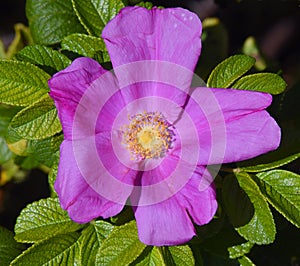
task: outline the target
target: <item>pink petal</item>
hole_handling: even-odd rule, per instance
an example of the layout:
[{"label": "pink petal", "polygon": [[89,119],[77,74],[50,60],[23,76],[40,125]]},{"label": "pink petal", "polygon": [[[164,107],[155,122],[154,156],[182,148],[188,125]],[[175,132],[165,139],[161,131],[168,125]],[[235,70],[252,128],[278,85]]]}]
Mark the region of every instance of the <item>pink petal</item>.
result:
[{"label": "pink petal", "polygon": [[[120,147],[126,156],[123,156],[121,161],[117,155],[112,144],[111,134],[106,132],[107,133],[97,134],[95,138],[97,152],[100,159],[103,165],[103,170],[106,171],[116,179],[125,184],[133,185],[135,179],[137,175],[137,171],[134,168],[134,163],[131,159],[129,151],[122,148],[122,140],[119,135],[116,135],[114,140],[117,143],[116,138],[118,138],[118,142]],[[86,155],[87,160],[86,164],[89,165],[88,160],[93,159],[88,154],[89,151],[87,151],[87,157]],[[125,191],[127,186],[124,185],[123,191]],[[116,191],[112,191],[113,194]],[[112,134],[116,134],[114,132]]]},{"label": "pink petal", "polygon": [[[61,144],[60,153],[60,159],[57,178],[55,184],[55,189],[57,192],[63,209],[67,210],[70,216],[74,221],[82,223],[88,222],[93,219],[100,216],[104,218],[113,216],[119,213],[122,209],[129,195],[128,191],[112,191],[109,193],[118,193],[117,197],[124,199],[117,203],[103,197],[98,193],[87,183],[87,179],[82,176],[81,169],[78,168],[73,149],[74,147],[72,142],[66,140]],[[99,179],[101,179],[102,173],[98,172]],[[90,165],[92,168],[92,161],[90,161]]]},{"label": "pink petal", "polygon": [[[185,181],[186,183],[182,189],[176,193],[170,194],[168,190],[172,190],[172,186],[165,187],[165,190],[158,192],[172,195],[167,199],[152,205],[144,206],[138,205],[135,209],[135,215],[137,222],[140,240],[146,244],[159,246],[164,245],[173,245],[185,243],[191,239],[195,234],[193,225],[191,219],[197,224],[200,225],[206,224],[211,221],[216,211],[218,206],[216,198],[216,194],[212,178],[208,172],[204,167],[199,167],[192,176],[192,177]],[[147,182],[153,172],[149,175],[145,172],[141,179],[142,183]],[[161,174],[158,170],[155,174]],[[152,191],[155,193],[158,191]]]},{"label": "pink petal", "polygon": [[265,111],[257,111],[257,112],[239,117],[231,120],[226,123],[227,139],[226,137],[227,142],[226,149],[223,162],[226,163],[239,161],[249,159],[276,149],[277,149],[280,143],[281,132],[279,127],[273,118]]},{"label": "pink petal", "polygon": [[192,100],[190,100],[185,110],[192,118],[198,130],[200,145],[200,155],[199,164],[203,165],[232,162],[251,158],[275,149],[277,148],[280,142],[280,129],[274,120],[264,109],[270,105],[272,100],[271,95],[259,92],[225,89],[197,88],[192,95]]},{"label": "pink petal", "polygon": [[242,90],[230,89],[210,89],[213,93],[216,98],[223,113],[225,120],[231,119],[235,117],[266,109],[270,105],[272,101],[272,97],[270,94],[258,92]]},{"label": "pink petal", "polygon": [[180,204],[175,197],[174,197],[162,202],[157,204],[146,206],[140,206],[136,207],[135,211],[135,215],[137,223],[139,238],[142,242],[148,245],[162,246],[165,245],[175,245],[184,243],[190,240],[195,234],[194,227],[186,211]]},{"label": "pink petal", "polygon": [[82,96],[86,90],[95,79],[106,71],[95,61],[89,58],[79,58],[74,60],[72,64],[65,69],[55,74],[48,82],[50,89],[50,96],[54,99],[56,106],[58,110],[58,114],[64,131],[65,138],[71,138],[72,126],[73,120],[76,108]]},{"label": "pink petal", "polygon": [[280,143],[281,131],[274,119],[264,110],[272,103],[272,96],[269,94],[257,92],[237,90],[223,90],[213,89],[213,92],[219,103],[221,109],[223,113],[226,125],[226,148],[223,162],[225,163],[238,161],[252,158],[267,152],[277,149]]},{"label": "pink petal", "polygon": [[[197,171],[193,175],[185,186],[180,192],[176,194],[176,197],[180,203],[182,207],[186,209],[194,222],[199,225],[204,225],[211,221],[216,212],[218,206],[216,198],[216,194],[212,178],[208,172],[202,167],[198,167]],[[204,187],[201,182],[209,182],[205,186],[205,189],[201,189]]]},{"label": "pink petal", "polygon": [[136,61],[147,60],[158,60],[172,62],[187,68],[193,70],[200,54],[201,44],[200,40],[201,30],[201,23],[198,17],[193,13],[181,8],[163,9],[154,8],[150,10],[139,7],[126,7],[112,20],[107,24],[102,33],[104,39],[112,61],[114,68],[121,65]]}]

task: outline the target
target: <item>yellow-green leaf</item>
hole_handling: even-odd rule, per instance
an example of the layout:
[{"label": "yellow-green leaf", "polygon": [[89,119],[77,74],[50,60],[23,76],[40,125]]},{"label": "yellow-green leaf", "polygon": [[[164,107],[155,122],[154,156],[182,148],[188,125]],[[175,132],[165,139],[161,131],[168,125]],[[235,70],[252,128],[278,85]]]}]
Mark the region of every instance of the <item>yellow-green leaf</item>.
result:
[{"label": "yellow-green leaf", "polygon": [[282,93],[285,89],[287,85],[285,81],[278,75],[273,73],[259,73],[255,74],[249,75],[243,77],[233,84],[232,88],[234,88],[242,90],[246,90],[264,92],[276,95]]},{"label": "yellow-green leaf", "polygon": [[240,187],[245,191],[254,207],[254,213],[252,219],[247,224],[240,227],[236,228],[237,232],[247,240],[251,242],[259,245],[272,243],[275,239],[276,231],[275,225],[271,211],[269,207],[266,199],[260,190],[258,186],[248,173],[240,172],[236,172],[235,174],[239,183]]},{"label": "yellow-green leaf", "polygon": [[208,79],[207,83],[208,87],[217,88],[227,88],[236,80],[249,70],[255,63],[255,59],[249,56],[245,55],[235,55],[228,58],[223,61],[213,70]]},{"label": "yellow-green leaf", "polygon": [[287,171],[278,169],[267,172],[256,174],[259,180],[259,184],[263,192],[266,196],[268,200],[275,209],[279,212],[288,220],[300,229],[300,175]]},{"label": "yellow-green leaf", "polygon": [[31,64],[22,62],[14,61],[0,60],[0,102],[12,105],[21,106],[28,106],[39,100],[48,93],[49,90],[47,82],[50,77],[48,74],[39,68]]},{"label": "yellow-green leaf", "polygon": [[10,127],[15,130],[17,134],[25,139],[44,139],[52,136],[61,131],[61,125],[59,120],[57,116],[57,110],[52,99],[47,95],[39,101],[21,110],[12,120],[10,124]]}]

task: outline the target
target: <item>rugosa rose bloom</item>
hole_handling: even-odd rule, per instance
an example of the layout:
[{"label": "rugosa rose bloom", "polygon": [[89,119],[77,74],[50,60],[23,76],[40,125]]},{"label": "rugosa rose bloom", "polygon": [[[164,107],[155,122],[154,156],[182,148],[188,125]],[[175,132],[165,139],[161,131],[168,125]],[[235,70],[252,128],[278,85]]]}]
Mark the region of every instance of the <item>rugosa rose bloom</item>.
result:
[{"label": "rugosa rose bloom", "polygon": [[201,51],[201,22],[195,14],[181,8],[148,10],[140,7],[126,7],[104,28],[102,35],[108,49],[114,69],[114,74],[106,70],[94,60],[87,58],[77,58],[70,66],[54,75],[49,82],[51,96],[55,102],[65,137],[60,149],[60,159],[55,187],[63,209],[67,210],[71,218],[78,223],[86,223],[97,217],[107,218],[118,214],[123,208],[125,204],[132,205],[137,224],[140,241],[150,245],[171,245],[180,244],[190,240],[195,234],[194,223],[200,225],[208,223],[213,217],[217,208],[216,195],[212,177],[205,167],[210,164],[219,164],[233,162],[250,158],[277,148],[280,141],[280,128],[264,109],[270,105],[272,99],[269,94],[228,89],[216,89],[204,87],[190,88],[193,71]]}]

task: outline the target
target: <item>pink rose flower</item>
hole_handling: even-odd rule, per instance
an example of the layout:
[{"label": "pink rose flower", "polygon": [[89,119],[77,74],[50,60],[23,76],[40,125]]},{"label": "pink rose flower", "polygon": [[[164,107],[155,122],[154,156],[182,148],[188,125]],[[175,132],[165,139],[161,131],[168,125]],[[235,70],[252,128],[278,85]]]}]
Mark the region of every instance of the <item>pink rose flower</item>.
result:
[{"label": "pink rose flower", "polygon": [[195,234],[194,223],[200,225],[207,224],[213,217],[218,207],[212,176],[205,166],[239,161],[251,158],[277,148],[280,141],[280,129],[274,120],[265,110],[271,103],[272,98],[269,94],[250,91],[201,87],[190,89],[194,69],[199,57],[201,48],[201,22],[195,14],[180,8],[160,9],[154,8],[150,10],[138,7],[126,7],[103,29],[102,37],[105,41],[114,69],[114,74],[106,70],[95,61],[89,58],[78,58],[67,68],[57,73],[49,80],[50,96],[54,99],[65,137],[60,149],[60,160],[55,187],[63,209],[67,210],[71,218],[78,223],[86,223],[98,217],[107,218],[119,214],[125,204],[132,205],[137,224],[140,240],[149,245],[174,245],[188,242]]}]

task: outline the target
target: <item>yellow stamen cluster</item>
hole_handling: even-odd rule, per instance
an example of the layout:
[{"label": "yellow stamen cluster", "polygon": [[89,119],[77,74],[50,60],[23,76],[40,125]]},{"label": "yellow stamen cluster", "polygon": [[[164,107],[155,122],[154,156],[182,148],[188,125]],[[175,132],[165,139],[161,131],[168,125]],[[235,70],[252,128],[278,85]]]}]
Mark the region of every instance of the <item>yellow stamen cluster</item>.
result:
[{"label": "yellow stamen cluster", "polygon": [[172,126],[165,118],[161,113],[157,112],[144,112],[144,113],[135,115],[129,118],[130,123],[122,128],[123,134],[123,141],[127,148],[131,153],[133,159],[142,159],[161,158],[165,156],[168,150],[172,148],[171,146],[175,135]]}]

